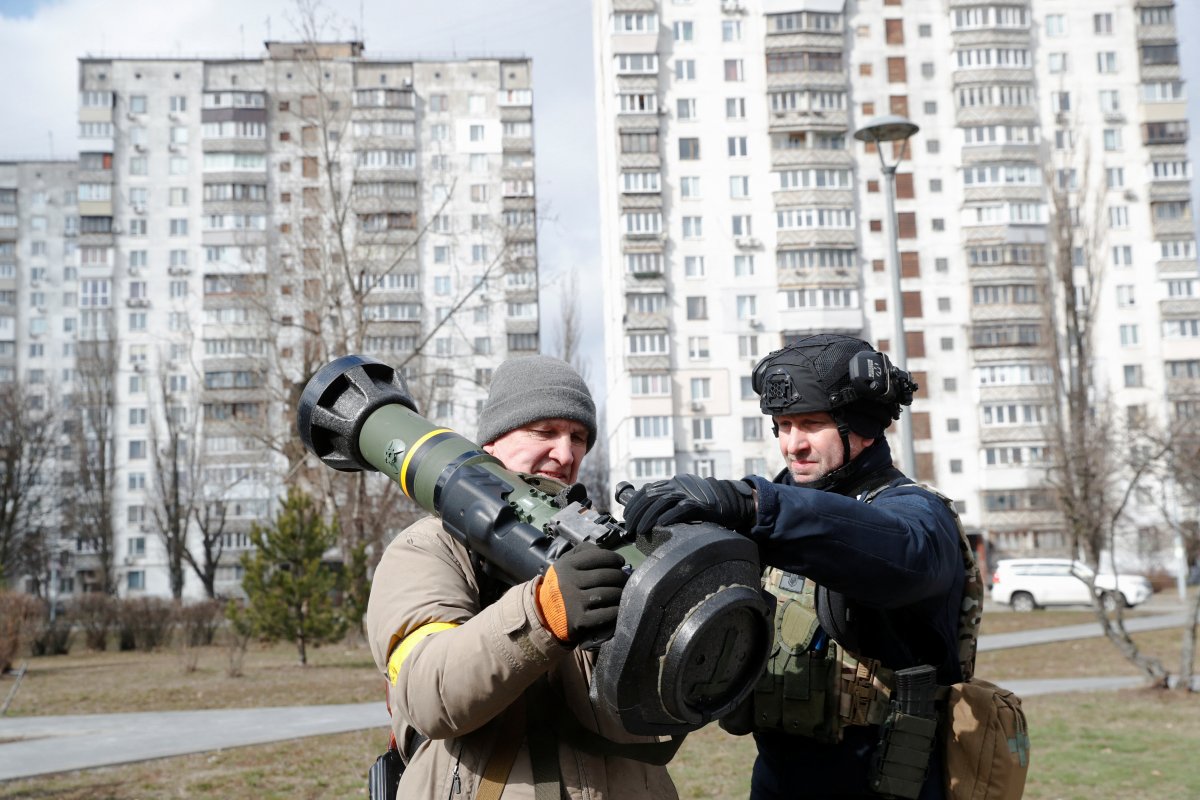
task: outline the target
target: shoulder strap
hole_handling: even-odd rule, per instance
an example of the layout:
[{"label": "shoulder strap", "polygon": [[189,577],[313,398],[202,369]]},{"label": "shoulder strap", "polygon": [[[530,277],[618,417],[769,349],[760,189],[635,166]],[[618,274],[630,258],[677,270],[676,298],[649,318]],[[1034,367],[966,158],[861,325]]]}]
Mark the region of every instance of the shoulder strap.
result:
[{"label": "shoulder strap", "polygon": [[959,665],[964,681],[971,680],[974,674],[984,597],[984,589],[981,572],[972,547],[951,499],[928,483],[918,483],[919,488],[932,494],[944,503],[954,518],[958,533],[959,546],[964,572],[964,579],[961,602],[959,610],[958,639]]},{"label": "shoulder strap", "polygon": [[507,781],[522,739],[521,733],[525,725],[525,712],[526,700],[523,695],[503,717],[501,726],[496,735],[495,744],[483,771],[479,788],[476,796],[476,800],[499,800]]}]

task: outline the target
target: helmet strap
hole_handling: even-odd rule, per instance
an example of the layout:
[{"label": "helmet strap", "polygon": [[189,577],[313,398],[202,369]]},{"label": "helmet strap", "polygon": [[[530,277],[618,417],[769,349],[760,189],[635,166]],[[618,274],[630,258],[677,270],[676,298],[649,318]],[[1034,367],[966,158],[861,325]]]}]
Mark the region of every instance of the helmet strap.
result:
[{"label": "helmet strap", "polygon": [[839,409],[834,409],[829,412],[836,423],[843,447],[844,458],[842,467],[848,465],[851,460],[851,447],[849,439],[850,429],[844,413]]}]

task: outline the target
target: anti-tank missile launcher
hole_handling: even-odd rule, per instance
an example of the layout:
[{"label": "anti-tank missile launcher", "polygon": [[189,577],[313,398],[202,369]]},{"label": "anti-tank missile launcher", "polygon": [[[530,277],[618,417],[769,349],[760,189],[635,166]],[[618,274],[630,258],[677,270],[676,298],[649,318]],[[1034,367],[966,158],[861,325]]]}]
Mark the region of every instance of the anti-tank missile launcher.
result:
[{"label": "anti-tank missile launcher", "polygon": [[728,713],[751,692],[764,666],[772,639],[770,611],[760,591],[757,552],[751,541],[715,525],[700,523],[661,527],[644,539],[631,543],[620,525],[593,510],[579,490],[549,496],[462,436],[421,417],[401,375],[389,365],[353,354],[328,363],[309,380],[298,406],[298,430],[307,449],[332,468],[343,471],[378,470],[396,482],[408,497],[441,519],[446,530],[512,583],[532,579],[569,548],[588,540],[622,553],[632,570],[621,599],[615,635],[599,647],[592,692],[630,733],[653,735],[688,733]]}]

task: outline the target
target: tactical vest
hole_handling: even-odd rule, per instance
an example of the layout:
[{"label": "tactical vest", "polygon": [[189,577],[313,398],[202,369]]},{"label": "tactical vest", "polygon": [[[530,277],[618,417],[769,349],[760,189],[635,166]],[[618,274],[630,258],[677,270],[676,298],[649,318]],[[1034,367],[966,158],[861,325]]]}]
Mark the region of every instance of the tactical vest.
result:
[{"label": "tactical vest", "polygon": [[[817,587],[811,580],[774,568],[764,570],[763,588],[776,597],[775,640],[768,664],[745,708],[723,721],[722,726],[735,735],[757,730],[777,731],[830,743],[840,741],[845,726],[879,725],[888,717],[894,672],[876,659],[862,658],[844,649],[822,629],[817,610]],[[964,681],[973,674],[983,596],[982,578],[963,527],[950,499],[928,485],[918,485],[942,500],[955,518],[965,574],[962,603],[960,607],[958,658]],[[894,480],[858,495],[860,502],[871,503],[882,491],[909,483],[906,478],[904,484]]]}]

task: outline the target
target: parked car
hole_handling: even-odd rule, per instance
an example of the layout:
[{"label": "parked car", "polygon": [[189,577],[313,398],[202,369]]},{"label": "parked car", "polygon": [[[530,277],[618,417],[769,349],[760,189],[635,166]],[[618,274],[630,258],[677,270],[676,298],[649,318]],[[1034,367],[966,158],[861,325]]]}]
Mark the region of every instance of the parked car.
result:
[{"label": "parked car", "polygon": [[1094,588],[1107,610],[1114,610],[1118,604],[1129,609],[1147,600],[1153,593],[1153,588],[1145,576],[1134,574],[1093,573],[1089,567],[1077,561],[1055,558],[999,559],[992,578],[992,598],[995,602],[1010,605],[1013,610],[1025,612],[1051,605],[1069,605],[1090,604],[1087,580],[1094,578]]}]

